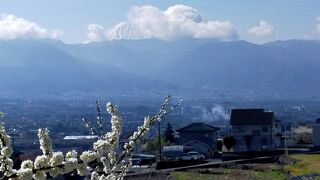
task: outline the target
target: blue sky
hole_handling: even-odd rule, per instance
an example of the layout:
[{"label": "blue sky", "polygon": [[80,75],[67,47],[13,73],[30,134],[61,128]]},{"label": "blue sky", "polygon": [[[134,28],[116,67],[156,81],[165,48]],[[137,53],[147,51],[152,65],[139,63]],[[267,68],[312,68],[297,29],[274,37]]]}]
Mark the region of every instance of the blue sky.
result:
[{"label": "blue sky", "polygon": [[[121,0],[117,1],[97,0],[0,0],[0,14],[12,15],[16,18],[22,18],[29,22],[35,23],[40,27],[48,31],[46,36],[44,32],[40,37],[51,37],[56,28],[60,31],[59,38],[65,42],[70,43],[77,43],[86,41],[88,30],[87,28],[89,24],[94,24],[100,26],[95,26],[91,29],[95,40],[103,38],[100,32],[109,32],[112,27],[120,22],[125,22],[131,26],[137,26],[128,20],[128,14],[132,11],[132,7],[150,5],[161,11],[165,12],[167,8],[178,4],[182,4],[196,10],[201,16],[203,24],[209,21],[229,22],[223,25],[224,30],[229,28],[231,35],[226,34],[222,35],[221,39],[234,39],[234,33],[237,33],[237,39],[242,39],[254,42],[265,42],[275,40],[311,38],[315,39],[319,38],[320,30],[320,21],[315,20],[320,16],[320,0],[204,0],[200,1],[196,0],[175,1],[163,0],[152,1],[148,0]],[[174,37],[182,33],[187,36],[198,37],[211,37],[220,38],[219,34],[215,33],[205,32],[201,35],[190,31],[195,26],[189,27],[188,32],[179,30],[159,37],[165,39]],[[132,31],[144,37],[154,37],[154,34],[147,34],[136,29]],[[218,28],[206,24],[207,31]],[[100,37],[96,37],[98,29],[100,33]],[[0,34],[1,32],[1,26],[5,25],[0,23]],[[138,14],[135,18],[142,17]]]}]

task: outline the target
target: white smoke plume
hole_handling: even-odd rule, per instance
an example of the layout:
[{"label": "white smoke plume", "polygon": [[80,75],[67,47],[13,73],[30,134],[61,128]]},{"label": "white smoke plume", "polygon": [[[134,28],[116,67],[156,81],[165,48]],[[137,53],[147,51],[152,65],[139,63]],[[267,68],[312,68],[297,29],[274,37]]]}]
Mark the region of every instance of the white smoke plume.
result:
[{"label": "white smoke plume", "polygon": [[203,107],[201,110],[201,118],[204,120],[210,121],[214,121],[229,120],[230,118],[230,116],[226,109],[221,105],[217,104],[210,109],[209,110]]}]

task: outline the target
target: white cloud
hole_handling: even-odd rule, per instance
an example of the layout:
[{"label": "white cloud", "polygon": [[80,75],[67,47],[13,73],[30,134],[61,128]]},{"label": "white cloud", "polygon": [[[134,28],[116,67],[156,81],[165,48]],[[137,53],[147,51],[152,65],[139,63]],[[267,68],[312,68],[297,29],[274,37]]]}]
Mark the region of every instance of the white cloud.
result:
[{"label": "white cloud", "polygon": [[8,14],[1,14],[0,17],[0,39],[8,40],[12,39],[23,38],[42,38],[59,39],[62,35],[62,31],[55,29],[50,30],[46,29],[35,23],[15,16],[16,15]]},{"label": "white cloud", "polygon": [[248,30],[248,32],[249,34],[254,36],[258,38],[260,38],[272,35],[273,34],[274,34],[275,29],[271,24],[270,25],[267,21],[263,20],[261,21],[260,21],[258,25],[253,27]]},{"label": "white cloud", "polygon": [[317,19],[316,17],[316,23],[317,21],[315,32],[316,30],[316,34],[317,32],[320,36],[320,15]]},{"label": "white cloud", "polygon": [[[93,40],[96,41],[100,41],[104,39],[112,40],[117,39],[139,39],[156,38],[166,40],[174,39],[183,37],[202,38],[215,38],[227,40],[238,39],[238,33],[229,21],[204,20],[200,13],[195,9],[191,7],[183,5],[176,5],[170,7],[164,11],[152,6],[145,6],[133,7],[129,12],[127,20],[119,23],[110,28],[105,31],[105,36]],[[92,39],[88,38],[86,39],[89,41]]]},{"label": "white cloud", "polygon": [[54,29],[50,31],[49,36],[50,39],[60,39],[62,37],[63,33],[61,30],[57,29]]},{"label": "white cloud", "polygon": [[308,32],[303,35],[303,38],[309,40],[319,40],[320,38],[320,16],[316,18],[316,22],[315,27],[312,31]]},{"label": "white cloud", "polygon": [[97,24],[91,24],[87,26],[88,32],[86,35],[86,37],[87,41],[85,43],[101,41],[102,40],[105,38],[105,29],[101,26]]}]

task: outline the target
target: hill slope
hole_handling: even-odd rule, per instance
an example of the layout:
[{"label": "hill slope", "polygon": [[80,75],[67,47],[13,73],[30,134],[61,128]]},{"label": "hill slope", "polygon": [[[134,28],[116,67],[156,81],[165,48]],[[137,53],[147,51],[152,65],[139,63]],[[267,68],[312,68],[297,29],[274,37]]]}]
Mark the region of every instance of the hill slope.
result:
[{"label": "hill slope", "polygon": [[169,93],[184,94],[193,94],[197,96],[207,95],[217,90],[228,93],[237,92],[280,93],[316,94],[320,89],[320,85],[316,83],[320,73],[320,42],[296,40],[284,41],[276,41],[261,45],[254,44],[244,41],[229,41],[184,39],[173,41],[150,40],[124,40],[84,44],[66,44],[56,41],[42,41],[26,40],[0,41],[0,79],[2,83],[0,90],[4,92],[30,93],[28,92],[59,94],[68,92],[97,93],[109,93],[115,95],[133,93],[142,95],[146,93],[161,94]]}]

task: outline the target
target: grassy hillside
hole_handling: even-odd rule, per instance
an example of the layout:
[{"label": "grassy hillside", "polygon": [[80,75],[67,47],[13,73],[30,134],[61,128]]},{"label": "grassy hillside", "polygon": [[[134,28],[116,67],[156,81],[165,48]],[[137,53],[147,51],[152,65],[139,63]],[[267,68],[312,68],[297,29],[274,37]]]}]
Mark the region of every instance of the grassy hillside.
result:
[{"label": "grassy hillside", "polygon": [[299,154],[295,155],[292,155],[290,156],[298,161],[295,164],[286,166],[285,169],[290,175],[295,176],[306,174],[316,173],[320,173],[320,155],[318,154]]},{"label": "grassy hillside", "polygon": [[[255,164],[239,165],[239,167],[232,169],[215,168],[207,169],[200,169],[192,170],[185,172],[177,172],[171,173],[172,179],[181,180],[194,180],[225,179],[223,180],[230,179],[263,179],[267,180],[271,179],[282,180],[288,179],[288,178],[302,175],[316,173],[320,173],[320,154],[296,154],[289,156],[297,161],[293,164],[287,165],[276,164],[278,163],[270,164]],[[315,179],[320,179],[319,177]]]}]

